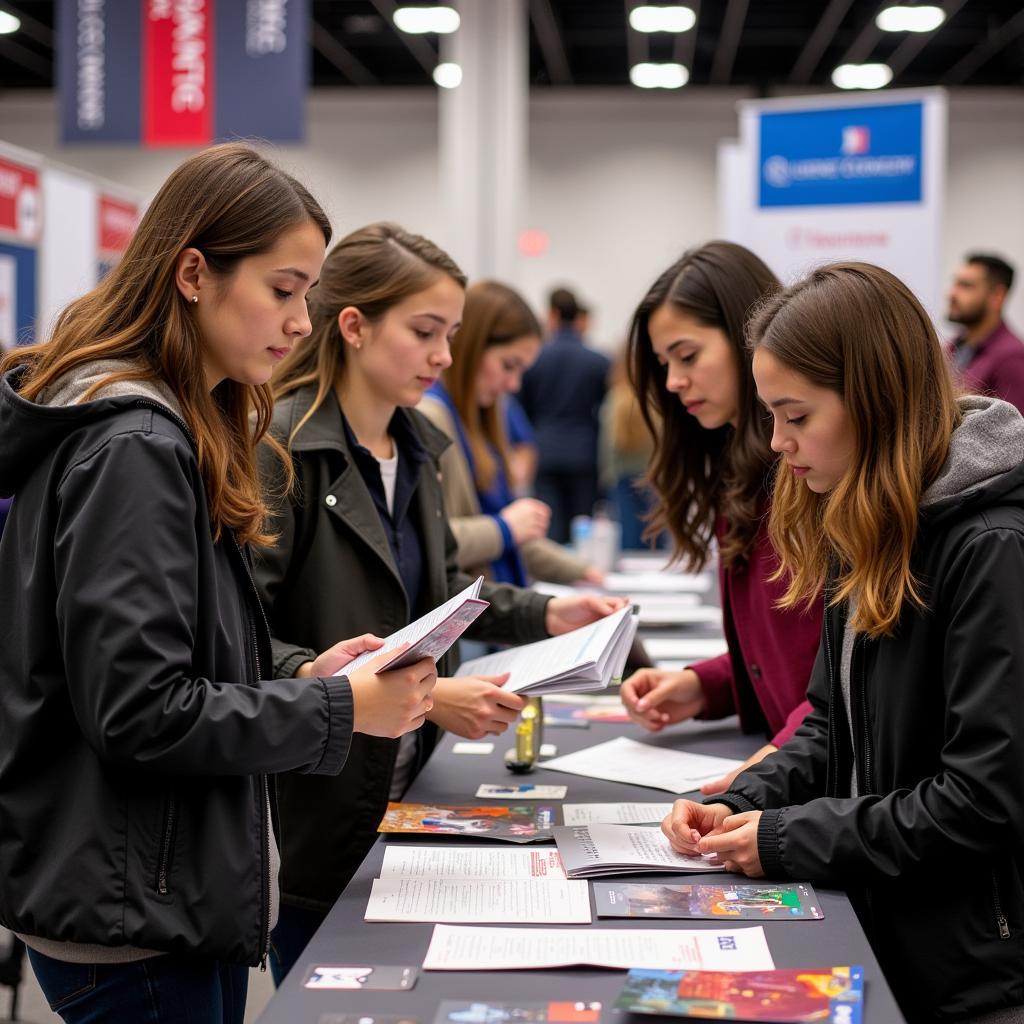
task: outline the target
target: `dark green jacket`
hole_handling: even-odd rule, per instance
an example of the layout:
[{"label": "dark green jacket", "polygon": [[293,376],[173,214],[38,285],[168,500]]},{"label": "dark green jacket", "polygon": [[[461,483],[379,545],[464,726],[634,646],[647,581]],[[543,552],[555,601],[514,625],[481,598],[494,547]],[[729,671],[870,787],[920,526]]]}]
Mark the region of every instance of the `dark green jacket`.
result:
[{"label": "dark green jacket", "polygon": [[[280,534],[276,547],[262,552],[255,576],[271,625],[275,675],[292,676],[299,665],[340,640],[371,631],[383,637],[409,623],[411,611],[373,500],[349,451],[339,407],[332,393],[301,429],[291,446],[296,479],[290,498],[277,502],[274,530]],[[373,844],[386,804],[399,741],[356,734],[341,775],[318,779],[289,775],[278,777],[282,853],[281,888],[283,901],[298,906],[327,910],[336,900]],[[415,410],[399,410],[415,431],[427,454],[412,507],[421,527],[425,597],[433,608],[473,581],[456,569],[456,547],[444,511],[438,459],[450,441]],[[545,597],[510,586],[485,583],[481,596],[492,603],[470,634],[496,642],[521,643],[544,638]],[[278,402],[274,418],[274,435],[285,443],[312,403],[315,391],[311,385]],[[277,489],[281,474],[278,460],[266,449],[262,455],[265,476]],[[451,675],[458,663],[451,654],[439,666],[439,675]],[[435,735],[430,725],[424,737],[429,747]]]}]

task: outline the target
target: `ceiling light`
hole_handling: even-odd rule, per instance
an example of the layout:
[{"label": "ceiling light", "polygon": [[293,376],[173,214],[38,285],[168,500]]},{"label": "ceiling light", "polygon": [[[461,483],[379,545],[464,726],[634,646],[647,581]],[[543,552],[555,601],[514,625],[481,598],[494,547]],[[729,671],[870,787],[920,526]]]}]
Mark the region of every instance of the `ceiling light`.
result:
[{"label": "ceiling light", "polygon": [[691,29],[696,24],[696,14],[691,8],[684,6],[649,6],[645,5],[632,9],[629,16],[630,25],[634,30],[646,33],[661,32],[682,33]]},{"label": "ceiling light", "polygon": [[630,68],[630,80],[636,86],[647,89],[660,88],[673,89],[682,87],[687,83],[689,76],[687,68],[680,64],[674,63],[640,63]]},{"label": "ceiling light", "polygon": [[15,32],[20,28],[21,24],[20,19],[5,11],[0,10],[0,34],[10,34]]},{"label": "ceiling light", "polygon": [[893,6],[880,11],[876,18],[876,24],[879,29],[889,32],[929,32],[939,27],[946,20],[946,14],[940,7],[928,5],[920,6]]},{"label": "ceiling light", "polygon": [[460,26],[460,16],[454,8],[445,6],[415,7],[398,7],[394,12],[393,17],[396,27],[409,34],[424,34],[428,33],[447,34],[455,32]]},{"label": "ceiling light", "polygon": [[459,64],[451,62],[445,62],[436,66],[433,73],[433,80],[439,87],[449,89],[457,88],[462,83],[462,69]]},{"label": "ceiling light", "polygon": [[832,74],[832,83],[837,87],[843,89],[877,89],[888,85],[893,76],[891,68],[885,64],[845,64],[837,67]]}]

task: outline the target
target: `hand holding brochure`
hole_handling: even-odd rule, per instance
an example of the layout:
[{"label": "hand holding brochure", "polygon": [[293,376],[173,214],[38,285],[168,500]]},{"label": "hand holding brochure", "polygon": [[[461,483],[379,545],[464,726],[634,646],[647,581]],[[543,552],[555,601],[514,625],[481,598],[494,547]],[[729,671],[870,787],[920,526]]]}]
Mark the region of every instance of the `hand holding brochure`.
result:
[{"label": "hand holding brochure", "polygon": [[586,878],[629,873],[664,872],[711,872],[724,870],[720,861],[682,855],[675,851],[659,827],[606,824],[594,824],[587,826],[555,826],[552,830],[567,878]]},{"label": "hand holding brochure", "polygon": [[637,627],[637,618],[632,608],[626,607],[595,622],[559,636],[503,651],[464,663],[457,671],[458,676],[498,675],[507,672],[511,675],[504,688],[508,691],[532,696],[554,693],[591,691],[604,689],[615,679],[621,676]]},{"label": "hand holding brochure", "polygon": [[446,653],[466,630],[489,606],[489,602],[478,599],[483,579],[481,575],[468,587],[437,608],[387,637],[382,648],[362,654],[342,667],[335,675],[347,675],[372,659],[407,642],[411,645],[406,651],[387,662],[376,670],[377,674],[405,667],[427,657],[438,659]]}]

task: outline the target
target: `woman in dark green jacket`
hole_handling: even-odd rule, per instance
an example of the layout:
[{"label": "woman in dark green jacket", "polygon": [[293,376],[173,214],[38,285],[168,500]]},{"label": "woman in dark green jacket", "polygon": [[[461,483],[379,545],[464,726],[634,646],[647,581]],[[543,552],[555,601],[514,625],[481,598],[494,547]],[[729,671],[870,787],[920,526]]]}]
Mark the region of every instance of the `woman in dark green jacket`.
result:
[{"label": "woman in dark green jacket", "polygon": [[[430,242],[390,224],[376,224],[348,235],[329,255],[309,299],[313,331],[281,365],[275,379],[275,435],[290,449],[297,485],[277,506],[273,526],[281,541],[257,566],[257,580],[272,625],[275,669],[282,675],[304,675],[321,637],[368,631],[387,636],[471,583],[456,567],[456,549],[443,504],[439,460],[450,441],[413,408],[451,360],[450,341],[462,317],[465,278],[449,257]],[[371,847],[388,800],[398,798],[429,755],[441,728],[472,739],[503,732],[523,708],[523,698],[501,689],[506,677],[452,679],[453,656],[441,661],[433,708],[421,740],[402,741],[355,736],[343,773],[327,783],[290,774],[278,782],[283,827],[281,920],[274,934],[274,978],[283,977]],[[571,630],[622,606],[620,600],[588,596],[552,599],[508,585],[485,584],[481,596],[492,603],[471,634],[495,642],[522,643]]]}]

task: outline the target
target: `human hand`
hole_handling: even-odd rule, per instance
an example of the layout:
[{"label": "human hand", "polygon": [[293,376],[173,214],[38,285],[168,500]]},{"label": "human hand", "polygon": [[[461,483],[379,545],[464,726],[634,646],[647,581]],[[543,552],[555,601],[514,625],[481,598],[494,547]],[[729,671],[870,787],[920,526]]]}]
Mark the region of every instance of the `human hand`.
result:
[{"label": "human hand", "polygon": [[698,844],[700,854],[714,854],[721,860],[726,870],[744,874],[749,877],[762,877],[764,873],[759,859],[757,838],[759,823],[762,814],[759,810],[730,815],[722,820],[717,831],[703,835]]},{"label": "human hand", "polygon": [[700,792],[706,795],[713,795],[727,791],[737,776],[751,766],[758,763],[769,754],[777,751],[777,747],[772,744],[767,744],[758,750],[738,767],[719,779],[704,783],[700,788]]},{"label": "human hand", "polygon": [[577,596],[552,598],[547,604],[545,612],[545,627],[551,636],[560,635],[598,620],[628,605],[630,599],[623,597],[612,597],[597,595],[581,595]]},{"label": "human hand", "polygon": [[699,677],[691,668],[677,672],[644,667],[624,681],[620,690],[620,697],[632,719],[652,732],[658,732],[667,725],[690,719],[704,710],[705,701]]},{"label": "human hand", "polygon": [[675,801],[672,810],[661,823],[662,830],[675,850],[687,856],[696,857],[701,855],[699,844],[704,836],[715,834],[722,822],[734,812],[727,806],[719,803],[705,805],[684,799]]},{"label": "human hand", "polygon": [[315,661],[303,663],[294,675],[299,678],[324,677],[333,675],[346,664],[363,653],[379,649],[384,644],[384,640],[372,634],[364,634],[358,637],[342,641],[319,655]]},{"label": "human hand", "polygon": [[546,536],[550,522],[550,507],[538,500],[531,498],[520,498],[504,507],[499,514],[508,526],[514,540],[517,545]]},{"label": "human hand", "polygon": [[468,739],[477,740],[487,735],[501,735],[516,718],[526,704],[526,698],[501,688],[509,677],[508,673],[497,676],[439,678],[433,692],[434,708],[428,716],[431,721],[445,730]]},{"label": "human hand", "polygon": [[580,581],[594,586],[604,587],[606,578],[605,572],[595,566],[588,566],[581,577]]},{"label": "human hand", "polygon": [[424,658],[405,668],[389,670],[377,675],[376,670],[400,652],[399,648],[384,653],[371,660],[348,676],[353,696],[353,728],[356,732],[387,738],[396,738],[421,726],[433,706],[432,691],[437,680],[434,658]]}]

